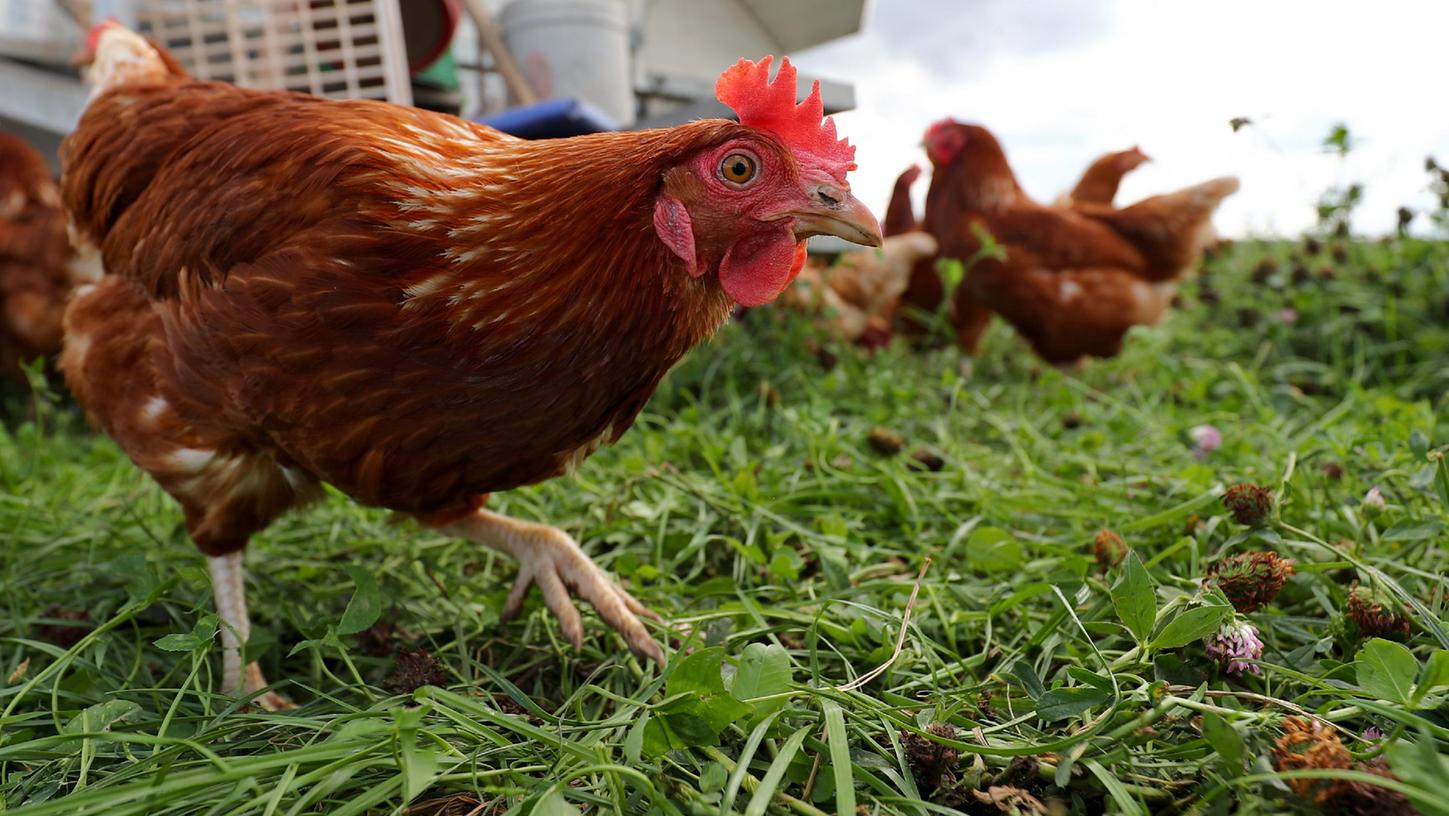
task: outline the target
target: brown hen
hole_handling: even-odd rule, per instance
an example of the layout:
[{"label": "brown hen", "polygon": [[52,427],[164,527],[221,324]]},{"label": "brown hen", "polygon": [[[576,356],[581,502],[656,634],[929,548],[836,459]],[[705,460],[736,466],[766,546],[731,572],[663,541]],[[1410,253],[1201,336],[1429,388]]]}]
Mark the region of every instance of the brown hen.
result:
[{"label": "brown hen", "polygon": [[886,346],[893,335],[893,325],[900,302],[916,263],[932,263],[938,248],[935,238],[919,230],[910,194],[912,186],[922,173],[919,166],[911,165],[896,180],[882,225],[885,239],[880,249],[844,252],[831,263],[811,259],[781,299],[781,306],[811,315],[818,329],[839,339],[873,350]]},{"label": "brown hen", "polygon": [[[1079,204],[1068,208],[1043,206],[1030,199],[1020,187],[996,138],[983,127],[944,120],[927,131],[926,146],[934,168],[923,225],[940,240],[942,257],[968,259],[983,248],[978,229],[990,235],[1004,253],[1004,259],[985,258],[974,265],[956,292],[950,315],[961,347],[973,353],[992,313],[1000,314],[1049,362],[1066,365],[1086,356],[1112,356],[1120,351],[1123,336],[1132,326],[1156,323],[1171,302],[1174,284],[1196,264],[1212,234],[1211,215],[1224,198],[1239,189],[1236,178],[1222,178],[1118,209],[1108,204]],[[934,311],[945,295],[938,275],[918,265],[904,300],[919,309]]]},{"label": "brown hen", "polygon": [[638,617],[653,615],[603,573],[564,531],[484,510],[486,495],[564,474],[626,431],[668,369],[724,321],[733,302],[756,306],[774,299],[801,267],[807,237],[823,233],[877,245],[880,227],[845,182],[854,152],[823,118],[818,90],[797,107],[794,70],[786,60],[770,85],[768,63],[742,61],[721,76],[716,92],[742,121],[704,120],[669,129],[528,143],[450,116],[367,101],[340,102],[186,79],[147,41],[112,23],[93,32],[95,97],[63,148],[64,196],[82,245],[102,254],[106,276],[71,303],[63,363],[68,382],[92,417],[181,504],[191,538],[208,556],[223,630],[225,690],[260,692],[266,684],[255,664],[242,668],[239,647],[248,634],[240,554],[250,537],[286,510],[318,497],[324,481],[362,502],[412,514],[424,524],[512,555],[521,567],[503,614],[515,614],[534,583],[575,647],[584,635],[570,592],[588,600],[636,653],[663,659]]},{"label": "brown hen", "polygon": [[15,136],[0,133],[0,374],[20,379],[22,362],[56,355],[61,349],[62,319],[67,299],[74,284],[88,277],[84,267],[72,262],[60,192],[41,154]]},{"label": "brown hen", "polygon": [[915,264],[936,255],[937,243],[931,235],[919,230],[886,237],[881,249],[844,252],[833,264],[826,266],[807,264],[793,284],[781,297],[781,305],[812,315],[821,330],[837,338],[874,350],[886,345],[892,337],[891,324]]}]

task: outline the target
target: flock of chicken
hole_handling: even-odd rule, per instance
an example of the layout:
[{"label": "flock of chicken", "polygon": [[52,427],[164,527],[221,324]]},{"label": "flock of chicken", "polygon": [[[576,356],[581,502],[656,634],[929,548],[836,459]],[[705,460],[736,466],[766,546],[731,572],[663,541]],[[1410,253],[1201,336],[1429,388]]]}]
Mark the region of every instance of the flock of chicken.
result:
[{"label": "flock of chicken", "polygon": [[826,270],[807,266],[806,241],[821,234],[879,247],[881,224],[849,191],[855,151],[823,114],[818,88],[797,104],[795,68],[742,60],[721,74],[715,92],[740,121],[704,120],[669,129],[530,143],[450,116],[369,101],[333,101],[191,79],[163,49],[113,22],[88,37],[91,102],[61,149],[62,181],[57,188],[38,159],[14,141],[4,142],[5,189],[0,190],[0,284],[3,288],[5,362],[58,351],[66,383],[89,417],[180,504],[191,539],[208,557],[225,650],[224,691],[249,693],[266,708],[287,705],[239,655],[249,632],[241,555],[249,539],[282,513],[322,496],[322,484],[517,558],[521,570],[502,614],[515,614],[535,584],[569,640],[580,645],[584,631],[571,595],[587,600],[637,654],[659,660],[663,653],[640,619],[657,617],[602,572],[563,530],[488,511],[488,494],[557,477],[624,434],[668,370],[740,307],[760,307],[784,296],[850,339],[880,344],[899,326],[917,334],[946,297],[936,258],[975,258],[945,312],[968,351],[992,312],[1004,316],[1048,360],[1115,353],[1128,326],[1154,321],[1210,236],[1209,215],[1237,182],[1223,179],[1119,209],[1110,204],[1118,179],[1143,158],[1133,150],[1096,164],[1066,203],[1043,207],[1023,194],[991,133],[947,120],[931,128],[924,141],[934,169],[924,220],[916,224],[907,194],[916,171],[902,176],[881,254],[852,254]]},{"label": "flock of chicken", "polygon": [[[829,333],[872,349],[889,341],[895,328],[917,337],[931,330],[934,316],[942,310],[963,350],[974,354],[993,313],[1007,320],[1044,360],[1069,365],[1089,356],[1108,357],[1119,353],[1123,336],[1132,326],[1156,324],[1172,302],[1176,283],[1189,273],[1215,238],[1210,217],[1222,200],[1239,189],[1237,180],[1228,176],[1120,208],[1113,203],[1123,177],[1149,159],[1138,147],[1101,156],[1089,166],[1073,190],[1050,205],[1037,204],[1021,189],[996,138],[983,127],[945,120],[929,128],[924,143],[934,169],[924,219],[916,220],[910,190],[922,171],[914,165],[898,177],[883,223],[884,245],[880,250],[846,253],[832,266],[810,266],[781,302],[811,313]],[[950,299],[939,262],[943,258],[965,261],[970,267]]]}]

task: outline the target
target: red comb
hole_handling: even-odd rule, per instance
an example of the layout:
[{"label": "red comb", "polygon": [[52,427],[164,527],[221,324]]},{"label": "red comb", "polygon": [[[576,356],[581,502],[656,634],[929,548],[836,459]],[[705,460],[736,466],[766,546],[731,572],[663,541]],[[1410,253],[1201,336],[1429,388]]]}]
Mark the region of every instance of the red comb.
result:
[{"label": "red comb", "polygon": [[743,124],[771,131],[793,149],[841,166],[840,173],[855,169],[854,157],[855,149],[844,139],[837,139],[834,122],[824,115],[818,80],[814,83],[810,95],[802,102],[796,104],[797,72],[787,57],[783,58],[774,83],[769,82],[769,69],[774,57],[767,56],[758,62],[742,59],[721,74],[716,84],[716,94],[719,101],[733,109]]},{"label": "red comb", "polygon": [[85,47],[89,52],[94,52],[98,45],[100,37],[104,31],[114,26],[120,26],[119,21],[114,17],[109,17],[104,20],[92,26],[88,33],[86,40]]},{"label": "red comb", "polygon": [[926,131],[925,138],[928,141],[945,128],[960,124],[952,118],[947,117],[932,124]]}]

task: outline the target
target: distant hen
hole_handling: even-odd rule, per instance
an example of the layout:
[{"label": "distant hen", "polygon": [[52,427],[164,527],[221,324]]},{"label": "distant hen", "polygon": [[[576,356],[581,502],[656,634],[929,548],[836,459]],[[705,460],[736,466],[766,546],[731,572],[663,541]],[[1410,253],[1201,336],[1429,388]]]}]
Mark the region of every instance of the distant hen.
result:
[{"label": "distant hen", "polygon": [[59,189],[41,155],[17,137],[0,132],[0,373],[18,378],[21,362],[57,354],[61,349],[62,321],[66,301],[75,283],[86,278],[86,269],[73,261],[66,233],[66,220]]},{"label": "distant hen", "polygon": [[[984,259],[971,268],[955,295],[950,315],[960,344],[973,353],[992,312],[1002,315],[1048,362],[1063,364],[1088,356],[1112,356],[1119,352],[1123,336],[1131,326],[1155,323],[1169,306],[1176,282],[1198,262],[1205,244],[1212,239],[1211,215],[1224,198],[1239,189],[1235,178],[1220,178],[1171,194],[1152,197],[1118,210],[1109,204],[1075,204],[1070,207],[1049,207],[1036,203],[1021,189],[996,138],[983,127],[944,120],[927,131],[925,145],[934,167],[923,226],[940,240],[942,257],[964,259],[973,256],[983,246],[974,227],[984,229],[1004,250],[1005,260]],[[905,299],[920,309],[935,310],[944,294],[935,272],[918,266]]]}]

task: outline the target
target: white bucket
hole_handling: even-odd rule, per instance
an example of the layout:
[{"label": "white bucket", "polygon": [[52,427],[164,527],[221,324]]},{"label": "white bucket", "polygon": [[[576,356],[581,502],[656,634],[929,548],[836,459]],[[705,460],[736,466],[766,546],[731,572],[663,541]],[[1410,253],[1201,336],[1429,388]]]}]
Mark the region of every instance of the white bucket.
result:
[{"label": "white bucket", "polygon": [[541,98],[572,97],[586,101],[622,125],[632,124],[636,114],[630,65],[629,18],[625,0],[515,0],[502,11],[500,21],[506,42],[532,87]]}]

